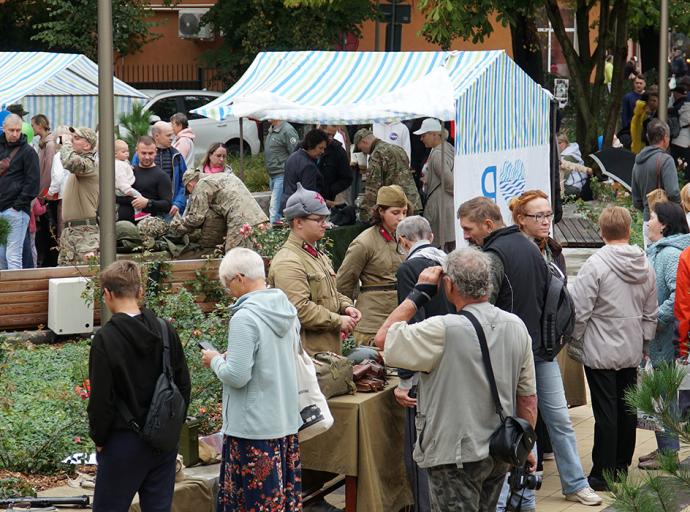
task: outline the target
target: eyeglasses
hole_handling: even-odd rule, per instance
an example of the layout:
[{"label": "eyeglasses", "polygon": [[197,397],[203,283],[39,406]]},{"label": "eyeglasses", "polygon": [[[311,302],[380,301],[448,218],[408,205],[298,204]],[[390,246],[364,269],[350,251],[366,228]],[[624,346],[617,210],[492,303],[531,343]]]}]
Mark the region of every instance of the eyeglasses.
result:
[{"label": "eyeglasses", "polygon": [[313,221],[319,224],[328,224],[330,219],[330,218],[326,216],[327,217],[306,217],[303,219]]},{"label": "eyeglasses", "polygon": [[523,216],[533,218],[535,221],[540,223],[546,221],[550,222],[551,221],[553,217],[553,213],[551,212],[549,213],[548,213],[526,214]]}]

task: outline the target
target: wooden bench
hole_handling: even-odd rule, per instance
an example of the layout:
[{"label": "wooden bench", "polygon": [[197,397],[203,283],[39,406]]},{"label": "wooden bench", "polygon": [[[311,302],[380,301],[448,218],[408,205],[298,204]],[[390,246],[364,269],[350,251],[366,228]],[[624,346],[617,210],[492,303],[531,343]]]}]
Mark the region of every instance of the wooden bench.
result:
[{"label": "wooden bench", "polygon": [[603,246],[604,242],[599,234],[598,227],[593,224],[590,220],[580,217],[563,217],[559,223],[555,224],[554,228],[555,238],[563,247],[572,248],[599,248]]},{"label": "wooden bench", "polygon": [[[91,273],[88,266],[72,266],[19,270],[0,270],[0,331],[12,331],[26,329],[36,329],[42,326],[47,328],[48,316],[48,295],[49,279],[56,278],[78,277],[82,276],[89,277]],[[210,279],[216,279],[220,260],[183,260],[166,262],[169,266],[169,274],[161,283],[170,285],[173,291],[183,287],[185,283],[195,279],[197,271],[205,269]],[[206,302],[205,296],[197,296],[196,301],[205,312],[211,311],[215,306],[215,302]],[[95,305],[95,324],[98,325],[100,320],[100,305],[97,301]]]}]

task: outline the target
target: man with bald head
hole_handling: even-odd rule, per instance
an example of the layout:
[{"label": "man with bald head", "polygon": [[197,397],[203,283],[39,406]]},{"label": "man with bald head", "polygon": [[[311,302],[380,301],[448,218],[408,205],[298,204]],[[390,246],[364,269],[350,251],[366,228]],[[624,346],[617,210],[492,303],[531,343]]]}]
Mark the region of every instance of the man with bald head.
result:
[{"label": "man with bald head", "polygon": [[3,121],[3,132],[0,136],[0,218],[4,219],[9,223],[10,231],[5,245],[0,245],[0,269],[22,269],[22,249],[28,226],[31,202],[39,194],[39,180],[40,174],[38,156],[28,143],[26,135],[22,134],[22,118],[15,114],[8,114]]},{"label": "man with bald head", "polygon": [[[153,126],[151,130],[151,134],[156,146],[156,155],[154,161],[155,165],[165,172],[171,181],[173,193],[172,206],[169,212],[169,216],[172,217],[177,213],[184,213],[186,202],[185,189],[183,183],[182,177],[187,168],[184,158],[180,152],[172,146],[174,135],[173,129],[170,123],[162,121],[158,121]],[[132,161],[133,166],[136,166],[140,163],[136,154]]]}]

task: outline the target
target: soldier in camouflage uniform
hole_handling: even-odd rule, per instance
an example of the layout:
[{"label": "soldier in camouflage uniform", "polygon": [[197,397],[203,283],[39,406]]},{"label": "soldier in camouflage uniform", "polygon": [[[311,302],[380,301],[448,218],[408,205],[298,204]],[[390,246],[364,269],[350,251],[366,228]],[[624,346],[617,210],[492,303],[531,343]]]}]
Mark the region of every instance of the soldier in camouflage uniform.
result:
[{"label": "soldier in camouflage uniform", "polygon": [[408,212],[409,216],[422,212],[423,206],[410,169],[409,160],[406,153],[401,147],[387,143],[375,137],[369,129],[359,129],[353,139],[353,143],[357,149],[369,155],[367,176],[364,194],[359,209],[359,217],[361,222],[369,222],[371,218],[371,210],[375,206],[378,189],[383,186],[394,185],[400,186],[414,208],[414,212]]},{"label": "soldier in camouflage uniform", "polygon": [[255,227],[269,220],[242,181],[231,173],[204,174],[195,169],[187,171],[182,178],[185,186],[191,195],[184,216],[176,215],[171,224],[171,232],[175,234],[184,234],[200,228],[203,239],[215,240],[217,245],[222,244],[225,237],[225,252],[241,244],[243,238],[239,231],[244,224]]},{"label": "soldier in camouflage uniform", "polygon": [[72,141],[63,145],[59,155],[64,169],[70,173],[67,177],[63,194],[62,217],[65,226],[60,237],[58,265],[66,265],[84,263],[90,258],[98,255],[99,247],[99,230],[97,222],[97,215],[99,196],[99,173],[96,157],[97,135],[91,128],[69,128],[72,135]]}]

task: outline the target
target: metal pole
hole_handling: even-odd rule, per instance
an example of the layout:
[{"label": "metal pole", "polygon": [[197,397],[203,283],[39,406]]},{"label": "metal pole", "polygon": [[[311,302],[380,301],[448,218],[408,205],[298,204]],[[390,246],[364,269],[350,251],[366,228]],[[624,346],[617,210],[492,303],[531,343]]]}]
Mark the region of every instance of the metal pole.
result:
[{"label": "metal pole", "polygon": [[240,145],[239,149],[240,163],[240,179],[244,182],[244,148],[243,125],[243,118],[241,117],[239,118],[240,124]]},{"label": "metal pole", "polygon": [[661,0],[660,11],[659,62],[658,68],[659,82],[659,107],[658,116],[660,120],[667,122],[668,112],[668,24],[668,0]]},{"label": "metal pole", "polygon": [[[99,196],[100,266],[102,270],[116,260],[115,213],[114,158],[114,109],[113,86],[113,44],[112,21],[112,5],[110,0],[98,0],[98,58],[99,80]],[[110,319],[111,314],[103,304],[101,310],[101,325]]]}]

